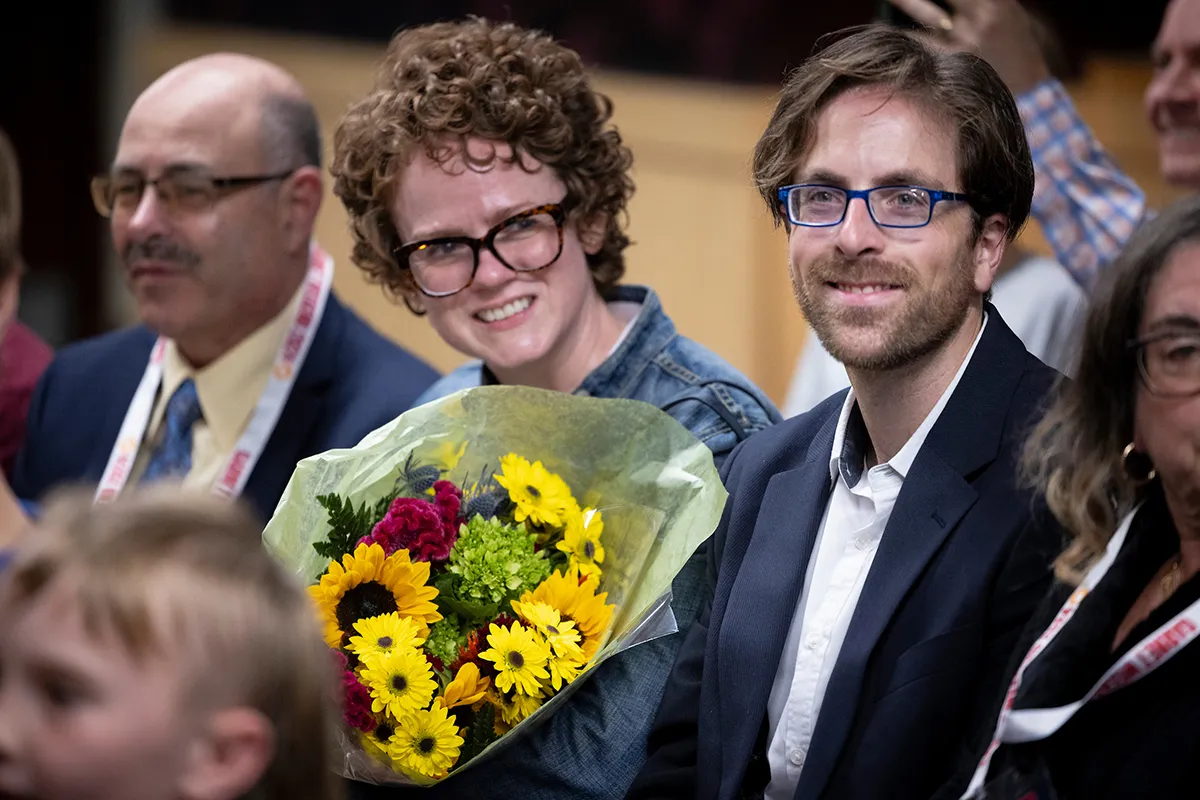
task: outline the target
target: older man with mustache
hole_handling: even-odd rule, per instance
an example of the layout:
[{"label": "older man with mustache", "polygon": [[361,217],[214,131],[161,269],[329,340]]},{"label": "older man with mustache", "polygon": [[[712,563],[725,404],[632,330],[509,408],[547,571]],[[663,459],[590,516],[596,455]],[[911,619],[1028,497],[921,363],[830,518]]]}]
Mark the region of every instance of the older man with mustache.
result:
[{"label": "older man with mustache", "polygon": [[431,368],[381,337],[338,301],[331,289],[333,262],[310,238],[322,198],[321,143],[316,114],[294,78],[276,66],[241,54],[214,54],[187,62],[164,74],[138,98],[127,115],[111,170],[93,181],[92,194],[98,211],[111,220],[111,235],[142,323],[65,349],[44,374],[31,405],[26,444],[18,459],[12,486],[20,497],[36,499],[60,483],[98,483],[97,501],[106,501],[142,481],[171,480],[229,497],[242,496],[265,518],[271,514],[298,460],[324,450],[353,445],[369,431],[400,414],[438,377]]}]

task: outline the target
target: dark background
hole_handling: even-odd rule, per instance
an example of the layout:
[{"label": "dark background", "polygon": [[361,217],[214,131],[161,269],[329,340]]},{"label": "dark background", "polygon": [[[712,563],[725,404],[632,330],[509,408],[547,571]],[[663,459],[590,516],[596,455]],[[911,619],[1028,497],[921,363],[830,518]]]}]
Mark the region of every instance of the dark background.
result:
[{"label": "dark background", "polygon": [[[545,29],[580,51],[589,64],[608,68],[744,83],[777,84],[789,67],[802,60],[822,33],[875,19],[878,0],[603,0],[304,0],[164,0],[168,21],[247,27],[384,43],[398,27],[472,13]],[[0,125],[10,134],[22,162],[25,206],[24,253],[32,269],[26,283],[61,299],[53,325],[31,320],[56,345],[105,329],[101,283],[108,242],[101,219],[93,212],[86,187],[91,174],[103,169],[109,158],[104,140],[104,67],[119,54],[112,53],[106,3],[85,1],[74,6],[56,3],[22,3],[21,17],[6,19],[0,57]],[[1085,55],[1123,53],[1144,57],[1154,37],[1167,0],[1053,0],[1036,4],[1057,26],[1070,57],[1078,63]]]}]

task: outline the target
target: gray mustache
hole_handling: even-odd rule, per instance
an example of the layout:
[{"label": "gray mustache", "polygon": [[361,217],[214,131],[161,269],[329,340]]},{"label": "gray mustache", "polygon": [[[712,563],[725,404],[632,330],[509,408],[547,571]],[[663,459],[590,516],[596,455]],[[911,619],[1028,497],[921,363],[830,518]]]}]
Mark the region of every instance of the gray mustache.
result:
[{"label": "gray mustache", "polygon": [[186,268],[195,268],[200,262],[200,257],[197,253],[163,237],[155,236],[143,241],[132,242],[126,247],[124,259],[127,264],[137,260],[150,260],[174,263]]}]

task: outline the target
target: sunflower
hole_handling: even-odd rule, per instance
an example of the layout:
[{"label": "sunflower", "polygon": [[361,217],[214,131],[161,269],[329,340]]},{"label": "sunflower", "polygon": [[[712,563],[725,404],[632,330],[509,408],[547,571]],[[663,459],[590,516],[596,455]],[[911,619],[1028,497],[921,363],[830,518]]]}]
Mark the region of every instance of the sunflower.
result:
[{"label": "sunflower", "polygon": [[563,523],[563,518],[573,499],[569,487],[559,476],[546,470],[540,461],[531,463],[513,452],[500,459],[501,474],[495,476],[495,481],[507,490],[510,498],[515,505],[514,518],[517,522],[528,520],[533,526],[559,528]]},{"label": "sunflower", "polygon": [[388,755],[400,765],[421,775],[439,777],[445,775],[458,759],[464,741],[458,734],[458,729],[448,718],[447,709],[435,703],[430,710],[417,710],[401,719],[387,749]]},{"label": "sunflower", "polygon": [[570,555],[570,566],[577,568],[583,576],[599,575],[601,571],[600,564],[604,561],[605,551],[600,542],[600,537],[603,530],[603,520],[599,511],[588,508],[578,514],[570,513],[566,514],[566,525],[563,540],[557,543],[557,549]]},{"label": "sunflower", "polygon": [[549,679],[545,665],[550,656],[550,649],[539,635],[514,621],[508,629],[492,623],[487,639],[490,649],[480,653],[480,658],[494,662],[497,673],[495,682],[500,691],[506,691],[515,686],[518,693],[533,695],[540,693],[539,679]]},{"label": "sunflower", "polygon": [[402,719],[404,714],[428,706],[437,687],[428,661],[421,652],[411,648],[402,650],[398,649],[379,657],[361,673],[361,680],[369,687],[373,699],[372,711],[377,713],[386,710],[398,719]]},{"label": "sunflower", "polygon": [[442,696],[434,702],[440,702],[447,709],[459,706],[472,706],[483,698],[491,683],[489,678],[481,677],[479,667],[472,662],[467,662],[459,670],[456,676],[447,686]]},{"label": "sunflower", "polygon": [[412,563],[405,549],[385,557],[383,548],[377,544],[359,544],[353,554],[346,554],[341,564],[333,560],[318,584],[307,589],[316,604],[324,626],[326,644],[335,649],[344,646],[347,634],[358,620],[396,612],[402,617],[411,617],[419,626],[421,636],[427,636],[428,624],[442,619],[433,600],[437,595],[437,589],[425,585],[429,577],[429,564],[425,562]]},{"label": "sunflower", "polygon": [[424,644],[425,640],[420,634],[419,624],[408,617],[402,617],[393,612],[388,614],[358,620],[354,624],[354,630],[361,635],[350,637],[348,647],[358,657],[360,664],[369,665],[377,658],[399,649],[415,649]]},{"label": "sunflower", "polygon": [[536,695],[531,696],[512,691],[500,692],[493,688],[487,694],[487,698],[498,713],[495,721],[494,728],[498,734],[502,734],[529,716],[543,704],[544,700],[540,692]]},{"label": "sunflower", "polygon": [[585,661],[589,661],[599,649],[599,644],[610,622],[614,606],[605,603],[607,592],[597,594],[598,580],[595,576],[581,577],[576,569],[570,568],[564,572],[557,571],[547,578],[532,592],[522,594],[521,601],[526,603],[535,602],[546,603],[559,611],[562,619],[573,621],[582,638],[581,645]]},{"label": "sunflower", "polygon": [[545,603],[539,602],[523,603],[519,601],[512,601],[513,608],[525,623],[534,628],[545,639],[556,657],[582,659],[580,644],[581,637],[572,621],[563,621],[558,610]]}]

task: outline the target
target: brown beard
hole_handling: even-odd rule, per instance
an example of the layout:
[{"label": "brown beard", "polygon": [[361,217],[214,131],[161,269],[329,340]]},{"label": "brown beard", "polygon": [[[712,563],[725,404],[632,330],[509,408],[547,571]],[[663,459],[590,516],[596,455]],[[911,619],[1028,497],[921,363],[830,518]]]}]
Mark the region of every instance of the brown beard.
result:
[{"label": "brown beard", "polygon": [[[923,286],[918,273],[907,265],[879,260],[850,260],[832,257],[813,262],[801,273],[793,267],[790,272],[795,296],[808,322],[828,352],[850,369],[888,371],[909,365],[941,347],[961,326],[972,304],[979,302],[980,296],[975,287],[969,257],[971,249],[965,248],[956,255],[953,280],[933,290]],[[839,282],[898,286],[904,293],[899,310],[883,310],[866,307],[835,307],[825,296],[827,284]],[[867,347],[855,346],[856,333],[874,335],[875,341]]]}]

